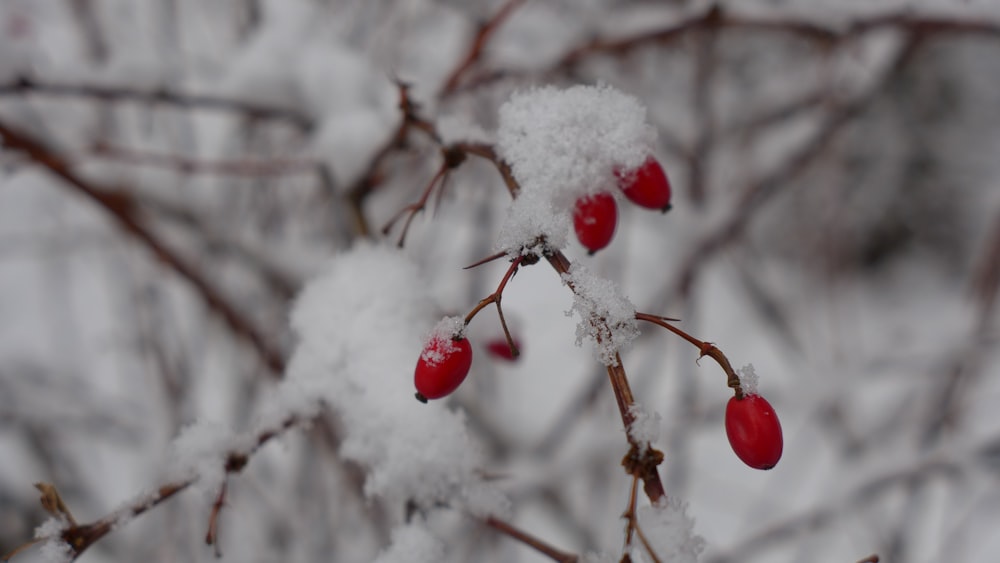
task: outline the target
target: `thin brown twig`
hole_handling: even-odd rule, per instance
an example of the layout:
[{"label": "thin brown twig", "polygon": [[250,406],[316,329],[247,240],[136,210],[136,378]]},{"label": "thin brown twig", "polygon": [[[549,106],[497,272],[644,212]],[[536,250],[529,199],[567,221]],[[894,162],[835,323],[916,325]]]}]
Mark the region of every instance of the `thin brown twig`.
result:
[{"label": "thin brown twig", "polygon": [[207,545],[213,546],[216,558],[221,558],[222,554],[218,536],[219,530],[219,520],[222,509],[225,503],[228,481],[228,474],[224,479],[211,509],[207,531],[205,540]]},{"label": "thin brown twig", "polygon": [[1000,23],[993,22],[917,15],[904,12],[892,12],[855,20],[845,25],[834,28],[815,22],[787,17],[762,17],[737,15],[716,5],[706,11],[657,30],[615,39],[595,39],[566,53],[554,68],[571,68],[586,58],[596,54],[621,55],[643,46],[652,44],[665,45],[681,39],[691,32],[703,30],[732,30],[788,34],[815,43],[825,48],[857,38],[872,31],[892,29],[924,35],[954,34],[958,33],[1000,37]]},{"label": "thin brown twig", "polygon": [[219,231],[208,217],[204,217],[189,207],[155,196],[148,192],[133,193],[134,200],[160,218],[176,223],[191,231],[208,247],[214,250],[220,250],[241,262],[254,271],[283,301],[289,301],[294,298],[301,284],[301,280],[273,261],[268,259],[263,251],[247,241],[232,238]]},{"label": "thin brown twig", "polygon": [[480,260],[470,265],[464,267],[465,270],[472,269],[484,264],[488,263],[506,256],[508,252],[504,251],[501,251]]},{"label": "thin brown twig", "polygon": [[525,0],[509,0],[488,20],[481,24],[465,56],[455,67],[446,79],[439,96],[444,97],[454,93],[465,73],[479,61],[488,42],[494,33],[518,6],[522,4]]},{"label": "thin brown twig", "polygon": [[[836,27],[788,16],[766,17],[735,14],[715,4],[706,11],[666,25],[662,28],[623,37],[592,39],[567,51],[545,74],[570,72],[586,59],[599,55],[621,56],[648,45],[668,46],[687,38],[690,33],[701,31],[734,31],[789,35],[815,44],[818,48],[827,50],[860,38],[871,32],[889,29],[931,37],[961,34],[996,38],[1000,36],[1000,23],[980,20],[930,16],[909,13],[905,11],[891,12],[858,19]],[[492,70],[468,78],[458,89],[470,89],[496,80],[520,77],[530,72]]]},{"label": "thin brown twig", "polygon": [[397,221],[405,215],[406,217],[400,236],[397,242],[397,246],[401,248],[404,246],[407,233],[412,221],[417,214],[425,209],[427,201],[434,188],[439,185],[443,187],[448,169],[446,165],[442,164],[439,169],[428,183],[421,196],[417,201],[404,207],[396,215],[392,217],[382,229],[382,234],[387,235]]},{"label": "thin brown twig", "polygon": [[387,235],[395,223],[405,214],[407,216],[397,244],[401,249],[404,245],[405,238],[412,221],[417,214],[425,209],[427,202],[435,187],[439,187],[435,205],[439,207],[443,196],[448,178],[448,173],[461,165],[465,159],[465,152],[455,147],[446,147],[442,149],[443,161],[437,172],[428,184],[418,201],[403,208],[388,222],[382,230],[383,235]]},{"label": "thin brown twig", "polygon": [[310,131],[315,124],[312,118],[297,111],[284,108],[273,107],[216,96],[187,94],[171,91],[164,88],[146,90],[123,86],[37,82],[29,77],[22,76],[7,84],[0,84],[0,96],[32,94],[65,97],[81,97],[98,99],[107,102],[124,101],[163,104],[184,108],[200,108],[238,112],[255,119],[268,119],[288,122],[303,131]]},{"label": "thin brown twig", "polygon": [[246,340],[275,377],[282,377],[285,366],[285,360],[279,346],[272,342],[235,306],[199,271],[188,263],[166,245],[141,219],[141,213],[133,197],[124,191],[105,188],[87,180],[73,171],[68,163],[54,151],[29,135],[0,122],[0,136],[7,148],[23,152],[35,162],[64,181],[64,185],[71,187],[92,200],[113,216],[121,226],[134,238],[143,244],[152,254],[186,280],[195,288],[209,308],[218,314],[235,334]]},{"label": "thin brown twig", "polygon": [[517,272],[520,266],[525,260],[525,256],[519,256],[512,261],[510,266],[500,282],[496,291],[479,302],[465,317],[464,322],[467,326],[480,311],[491,303],[495,304],[504,334],[513,358],[519,357],[520,353],[510,333],[501,305],[502,293],[508,283]]},{"label": "thin brown twig", "polygon": [[244,159],[226,160],[205,160],[176,155],[134,150],[105,144],[100,144],[94,147],[92,154],[97,157],[109,159],[135,165],[171,169],[183,174],[210,174],[258,177],[272,175],[303,174],[315,174],[320,163],[310,160],[248,160]]},{"label": "thin brown twig", "polygon": [[626,539],[623,556],[624,560],[628,556],[632,541],[633,531],[637,535],[643,547],[646,551],[653,563],[661,563],[661,561],[644,533],[638,523],[637,508],[637,486],[638,478],[634,477],[630,491],[629,502],[626,510],[623,516],[627,521]]},{"label": "thin brown twig", "polygon": [[559,563],[575,563],[580,559],[577,555],[560,550],[552,546],[538,538],[505,522],[494,517],[488,517],[484,523],[489,526],[502,533],[516,540],[521,542],[542,554]]},{"label": "thin brown twig", "polygon": [[779,165],[750,182],[743,190],[729,217],[717,228],[697,243],[682,264],[676,281],[669,291],[669,295],[687,295],[707,258],[725,248],[740,237],[756,215],[756,211],[796,178],[805,172],[814,161],[822,155],[844,129],[863,111],[882,89],[883,85],[900,72],[922,44],[922,35],[911,35],[904,45],[900,47],[884,76],[866,91],[847,101],[832,104],[832,108],[827,114],[810,139],[800,144],[799,148]]},{"label": "thin brown twig", "polygon": [[737,398],[742,400],[743,392],[739,378],[728,359],[714,344],[697,339],[684,331],[666,322],[673,319],[637,312],[635,315],[636,319],[641,320],[655,324],[675,334],[699,349],[699,358],[707,356],[716,361],[727,375],[727,385],[734,390]]},{"label": "thin brown twig", "polygon": [[[141,496],[127,506],[88,524],[72,525],[61,532],[60,539],[69,546],[73,559],[77,558],[91,546],[115,529],[123,522],[148,511],[188,488],[198,480],[199,476],[195,475],[189,478],[162,485],[153,493]],[[268,442],[298,424],[300,420],[298,416],[292,415],[285,419],[279,426],[259,433],[254,443],[247,449],[230,452],[226,455],[224,469],[226,474],[238,473],[245,468],[250,458]],[[6,556],[7,559],[23,549],[19,547],[16,551]]]},{"label": "thin brown twig", "polygon": [[433,125],[419,115],[419,107],[409,96],[410,85],[397,80],[398,98],[398,107],[402,115],[399,124],[384,144],[374,153],[364,172],[347,191],[346,202],[355,218],[355,230],[359,236],[366,237],[370,235],[371,230],[364,212],[364,203],[368,197],[382,181],[382,167],[390,156],[406,147],[411,130],[415,129],[424,133],[436,144],[441,145],[441,139]]}]

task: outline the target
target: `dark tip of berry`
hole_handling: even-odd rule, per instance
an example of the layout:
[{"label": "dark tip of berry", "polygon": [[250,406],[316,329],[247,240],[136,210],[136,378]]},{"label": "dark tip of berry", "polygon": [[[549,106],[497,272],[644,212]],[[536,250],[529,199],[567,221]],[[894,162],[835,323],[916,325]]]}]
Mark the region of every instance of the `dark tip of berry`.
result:
[{"label": "dark tip of berry", "polygon": [[672,205],[668,203],[668,204],[661,208],[661,213],[665,214],[666,213],[672,209]]},{"label": "dark tip of berry", "polygon": [[596,250],[588,250],[588,256],[593,256],[596,254]]},{"label": "dark tip of berry", "polygon": [[426,404],[429,400],[423,395],[419,392],[416,392],[415,395],[416,399],[422,403]]}]

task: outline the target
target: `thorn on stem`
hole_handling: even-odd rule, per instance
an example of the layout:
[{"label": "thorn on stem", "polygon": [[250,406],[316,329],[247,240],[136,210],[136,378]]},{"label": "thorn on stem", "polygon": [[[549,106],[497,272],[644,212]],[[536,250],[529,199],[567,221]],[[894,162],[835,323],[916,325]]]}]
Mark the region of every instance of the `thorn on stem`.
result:
[{"label": "thorn on stem", "polygon": [[506,251],[501,251],[478,261],[470,265],[462,268],[468,270],[490,262],[506,256]]}]

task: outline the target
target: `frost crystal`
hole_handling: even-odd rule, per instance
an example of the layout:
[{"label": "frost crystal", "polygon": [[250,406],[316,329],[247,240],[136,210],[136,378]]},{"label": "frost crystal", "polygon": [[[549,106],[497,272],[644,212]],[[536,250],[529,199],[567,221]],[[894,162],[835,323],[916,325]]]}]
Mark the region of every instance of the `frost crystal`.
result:
[{"label": "frost crystal", "polygon": [[590,341],[599,360],[607,366],[617,366],[616,354],[627,347],[639,334],[635,313],[635,307],[622,293],[620,289],[614,282],[594,275],[584,267],[578,264],[574,264],[568,274],[563,275],[563,282],[572,286],[574,294],[574,303],[567,316],[575,312],[580,318],[576,333],[578,346],[585,340]]},{"label": "frost crystal", "polygon": [[584,195],[613,190],[616,185],[615,168],[631,169],[638,167],[650,153],[655,139],[655,130],[646,121],[646,110],[637,99],[604,85],[594,86],[576,86],[566,89],[546,87],[515,94],[500,108],[497,147],[500,157],[509,164],[522,190],[509,209],[497,243],[499,249],[515,252],[538,245],[539,237],[544,237],[551,248],[564,248],[571,223],[571,210],[576,199]]},{"label": "frost crystal", "polygon": [[748,395],[758,394],[758,385],[759,379],[752,364],[748,364],[736,371],[737,372],[743,392]]},{"label": "frost crystal", "polygon": [[694,521],[687,514],[687,504],[674,498],[667,501],[660,501],[657,505],[642,507],[637,512],[638,522],[645,536],[649,541],[659,561],[666,563],[696,563],[699,554],[704,550],[705,540],[694,533]]}]

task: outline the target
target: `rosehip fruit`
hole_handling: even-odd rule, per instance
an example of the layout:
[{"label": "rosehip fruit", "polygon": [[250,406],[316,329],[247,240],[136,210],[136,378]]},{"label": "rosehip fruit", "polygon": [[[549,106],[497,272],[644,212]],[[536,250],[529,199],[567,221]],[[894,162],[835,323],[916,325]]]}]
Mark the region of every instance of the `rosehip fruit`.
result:
[{"label": "rosehip fruit", "polygon": [[778,462],[782,454],[783,446],[782,432],[779,420],[774,410],[767,400],[756,394],[749,394],[740,399],[734,397],[730,399],[726,407],[725,420],[726,433],[733,450],[742,461],[752,468],[764,470],[773,468]]},{"label": "rosehip fruit", "polygon": [[599,193],[594,195],[582,197],[576,202],[573,216],[575,232],[581,244],[588,249],[591,255],[609,244],[615,232],[617,220],[617,206],[613,196],[607,193]]},{"label": "rosehip fruit", "polygon": [[416,390],[416,398],[422,402],[447,396],[457,389],[469,373],[472,362],[472,348],[467,338],[454,339],[445,337],[435,336],[427,343],[416,364],[414,379]]},{"label": "rosehip fruit", "polygon": [[[514,355],[506,339],[504,338],[498,338],[487,343],[485,348],[487,353],[491,356],[498,359],[510,362],[513,362],[517,360],[519,356]],[[520,350],[520,343],[515,339],[514,344],[517,349]]]},{"label": "rosehip fruit", "polygon": [[662,167],[654,157],[649,156],[641,167],[633,171],[627,172],[616,172],[620,187],[627,198],[634,203],[644,208],[655,209],[665,212],[671,208],[670,202],[671,198],[671,186]]}]

